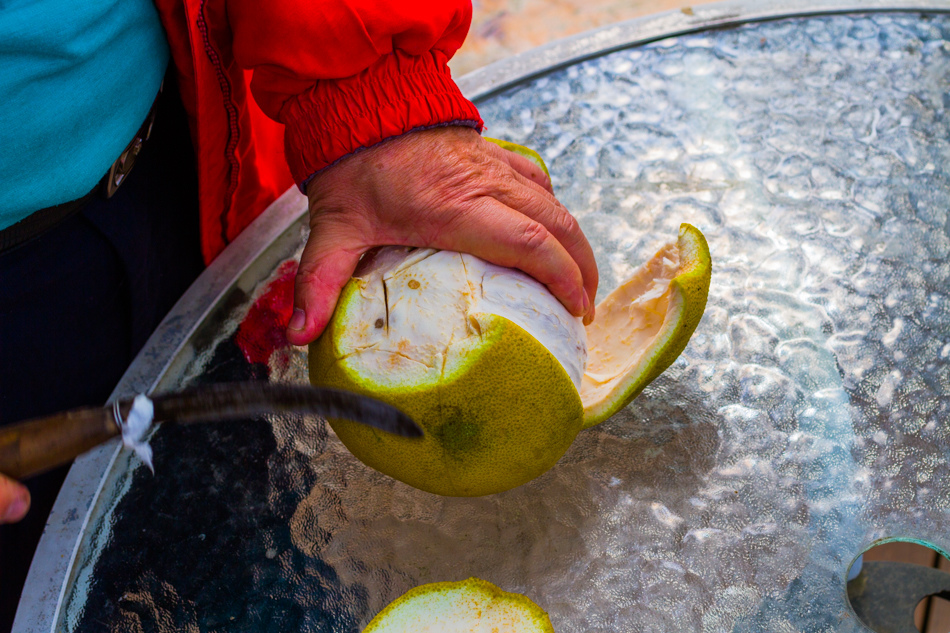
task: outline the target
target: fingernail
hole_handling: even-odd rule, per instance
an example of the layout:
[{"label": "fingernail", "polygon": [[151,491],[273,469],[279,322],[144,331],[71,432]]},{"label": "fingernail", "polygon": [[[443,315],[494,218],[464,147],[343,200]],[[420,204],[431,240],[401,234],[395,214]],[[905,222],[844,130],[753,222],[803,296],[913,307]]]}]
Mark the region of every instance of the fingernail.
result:
[{"label": "fingernail", "polygon": [[306,319],[306,315],[304,310],[299,308],[295,308],[287,328],[294,330],[302,330],[304,327]]},{"label": "fingernail", "polygon": [[586,291],[584,291],[583,296],[583,310],[585,315],[590,312],[591,308],[591,303]]},{"label": "fingernail", "polygon": [[29,499],[28,494],[21,494],[13,500],[7,509],[3,517],[3,522],[10,522],[19,520],[26,513],[29,503]]},{"label": "fingernail", "polygon": [[590,325],[594,321],[595,313],[595,309],[596,308],[592,307],[583,318],[583,323],[585,326]]}]

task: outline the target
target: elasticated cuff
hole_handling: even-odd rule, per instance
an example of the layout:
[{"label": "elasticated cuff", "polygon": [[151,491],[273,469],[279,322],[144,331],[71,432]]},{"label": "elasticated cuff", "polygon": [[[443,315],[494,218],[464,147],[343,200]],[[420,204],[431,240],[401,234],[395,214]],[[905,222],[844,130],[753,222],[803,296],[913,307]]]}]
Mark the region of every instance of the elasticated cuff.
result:
[{"label": "elasticated cuff", "polygon": [[285,125],[285,152],[294,180],[301,188],[316,173],[351,153],[415,129],[450,124],[468,125],[481,131],[483,124],[476,107],[463,96],[451,77],[445,55],[435,50],[420,56],[413,56],[397,51],[383,57],[367,70],[353,77],[330,81],[320,81],[311,89],[288,101],[282,109],[280,119]]}]

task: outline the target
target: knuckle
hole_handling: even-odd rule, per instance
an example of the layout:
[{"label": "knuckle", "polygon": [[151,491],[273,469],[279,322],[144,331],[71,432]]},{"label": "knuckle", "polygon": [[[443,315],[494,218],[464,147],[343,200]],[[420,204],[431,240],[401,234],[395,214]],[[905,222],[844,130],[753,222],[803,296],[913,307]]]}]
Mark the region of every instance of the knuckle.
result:
[{"label": "knuckle", "polygon": [[506,164],[483,152],[471,151],[464,155],[463,159],[458,164],[454,175],[471,188],[479,190],[482,194],[502,190],[509,190],[514,186],[516,179],[512,169]]},{"label": "knuckle", "polygon": [[479,151],[476,147],[462,147],[455,149],[452,153],[452,158],[451,162],[463,171],[480,170],[484,169],[490,161],[483,152]]},{"label": "knuckle", "polygon": [[487,166],[467,159],[452,162],[438,179],[438,190],[446,196],[457,196],[462,193],[469,195],[484,195],[484,184],[488,177]]},{"label": "knuckle", "polygon": [[535,251],[542,249],[546,243],[550,234],[547,228],[541,224],[536,222],[529,222],[523,229],[520,238],[520,242],[526,250]]},{"label": "knuckle", "polygon": [[320,290],[323,286],[319,262],[304,262],[302,261],[295,276],[294,285],[296,291],[300,292],[307,289]]},{"label": "knuckle", "polygon": [[558,234],[569,237],[578,236],[581,231],[580,226],[576,218],[564,209],[562,209],[554,216],[554,228]]}]

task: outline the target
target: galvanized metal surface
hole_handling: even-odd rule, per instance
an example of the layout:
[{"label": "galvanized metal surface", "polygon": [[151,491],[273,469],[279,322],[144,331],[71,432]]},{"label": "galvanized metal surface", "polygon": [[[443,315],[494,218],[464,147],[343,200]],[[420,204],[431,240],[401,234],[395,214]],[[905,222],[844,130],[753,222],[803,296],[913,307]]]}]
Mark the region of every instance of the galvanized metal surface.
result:
[{"label": "galvanized metal surface", "polygon": [[[155,335],[115,392],[117,398],[138,392],[173,387],[188,379],[195,356],[215,335],[202,329],[218,327],[233,306],[252,296],[256,288],[301,242],[306,227],[301,218],[306,202],[295,192],[289,192],[210,267]],[[109,541],[108,515],[124,489],[131,485],[129,460],[112,445],[78,459],[55,507],[31,573],[14,631],[50,631],[69,624],[60,618],[67,588],[72,592],[76,582],[88,582],[89,567]],[[632,42],[660,39],[666,33],[694,31],[710,26],[762,19],[784,13],[841,12],[855,9],[855,3],[796,4],[760,3],[731,3],[696,8],[694,16],[666,15],[606,29],[477,72],[459,81],[471,96],[495,94],[501,87],[523,82],[527,90],[538,90],[522,80],[551,67],[598,55],[603,49],[616,49]],[[568,169],[554,134],[547,139],[520,130],[513,117],[519,111],[490,100],[480,104],[495,135],[505,125],[513,140],[523,140],[556,157],[555,173],[570,209],[585,209],[598,202],[586,197],[592,190],[590,177],[584,182],[583,170],[557,175],[559,164]],[[714,612],[749,612],[764,597],[760,588],[750,592],[748,587],[727,591],[712,606]],[[779,622],[782,602],[766,591],[767,608],[760,606],[759,624]],[[950,10],[946,2],[902,4],[861,3],[860,9],[912,8]],[[604,285],[609,289],[611,274],[620,276],[626,264],[603,250],[601,265],[608,273]],[[642,250],[653,229],[640,230],[638,249]],[[591,224],[584,228],[604,244],[610,242]],[[675,524],[676,518],[662,505],[655,511]],[[898,384],[885,382],[880,387],[893,396]],[[851,534],[846,540],[860,548],[861,535]],[[509,112],[503,120],[493,119],[492,106],[496,113]],[[903,525],[898,516],[887,519],[893,527]],[[720,619],[699,619],[710,625],[726,623]],[[850,560],[848,553],[840,553],[844,569]],[[538,120],[549,127],[558,117]],[[849,631],[852,625],[842,621],[841,627]],[[892,503],[895,513],[905,506]],[[575,630],[575,624],[567,624],[563,630]],[[805,530],[801,538],[814,538]],[[502,95],[510,103],[513,95]],[[655,149],[664,151],[662,142]],[[593,183],[596,190],[604,183]],[[677,586],[675,579],[666,585]]]},{"label": "galvanized metal surface", "polygon": [[694,32],[786,17],[832,14],[907,11],[950,11],[950,2],[945,0],[743,0],[734,2],[718,2],[631,20],[553,42],[516,56],[489,65],[465,75],[458,80],[458,84],[469,99],[481,99],[515,84],[558,68],[618,49]]},{"label": "galvanized metal surface", "polygon": [[[177,386],[181,369],[194,358],[194,344],[217,310],[226,305],[230,297],[249,291],[260,280],[260,269],[275,266],[275,260],[286,256],[281,243],[288,240],[296,244],[305,228],[306,198],[292,188],[276,201],[200,276],[150,338],[111,396],[109,401]],[[122,488],[117,480],[123,477],[128,466],[128,455],[122,453],[120,441],[116,440],[87,453],[75,461],[47,521],[47,526],[36,553],[22,595],[13,631],[27,633],[55,631],[65,590],[74,576],[76,560],[82,558],[82,539],[93,527],[90,523],[112,501],[101,497],[102,491]]]}]

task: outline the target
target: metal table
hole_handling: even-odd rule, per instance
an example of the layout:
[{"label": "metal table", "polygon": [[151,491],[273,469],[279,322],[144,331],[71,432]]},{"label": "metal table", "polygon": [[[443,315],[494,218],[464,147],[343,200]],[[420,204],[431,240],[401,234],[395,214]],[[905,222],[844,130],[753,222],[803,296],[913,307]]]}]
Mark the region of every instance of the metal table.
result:
[{"label": "metal table", "polygon": [[[741,2],[710,5],[625,23],[556,43],[465,76],[460,84],[479,105],[491,135],[531,146],[545,156],[559,197],[575,213],[595,249],[605,294],[685,221],[699,226],[708,237],[715,265],[707,313],[682,357],[622,413],[582,434],[556,467],[532,483],[502,494],[476,499],[439,498],[393,481],[357,463],[319,420],[272,419],[192,428],[163,427],[153,436],[156,476],[113,443],[76,460],[49,520],[20,605],[14,631],[356,631],[388,602],[415,584],[477,576],[530,596],[548,611],[558,633],[637,631],[861,631],[846,599],[845,580],[853,558],[881,539],[913,539],[950,552],[950,116],[950,5],[947,1],[825,2]],[[288,308],[289,280],[306,235],[305,199],[288,191],[207,270],[161,326],[116,389],[116,396],[228,379],[306,380],[306,351],[281,344],[275,324]]]}]

